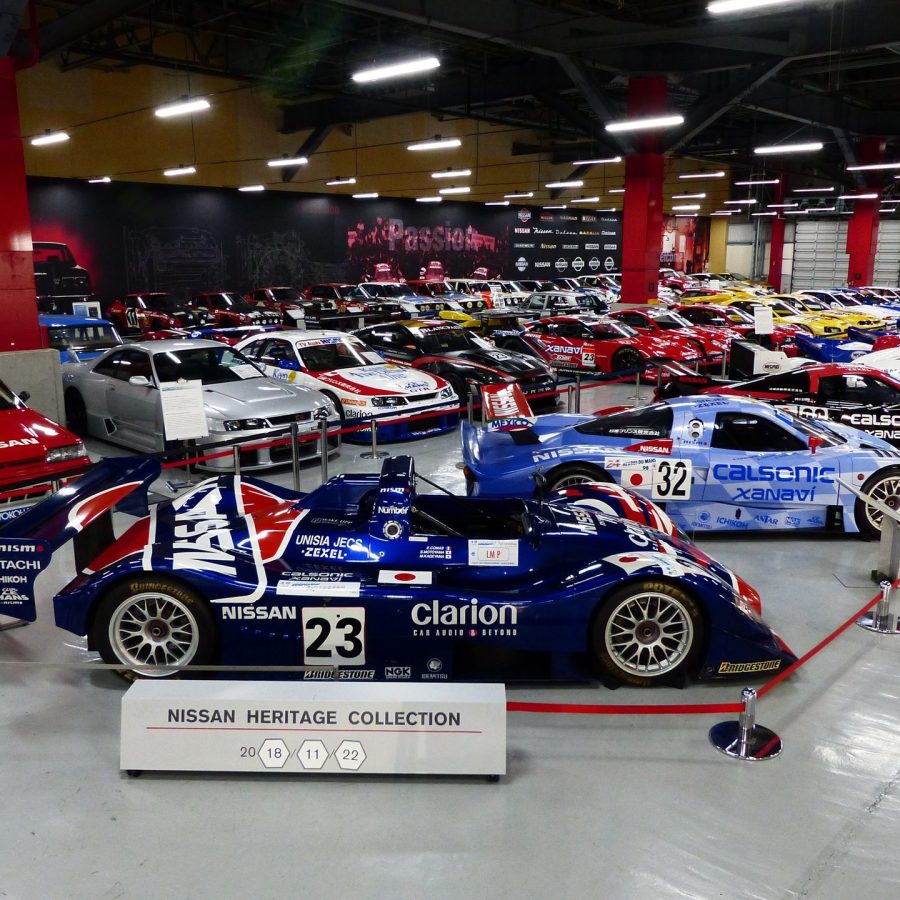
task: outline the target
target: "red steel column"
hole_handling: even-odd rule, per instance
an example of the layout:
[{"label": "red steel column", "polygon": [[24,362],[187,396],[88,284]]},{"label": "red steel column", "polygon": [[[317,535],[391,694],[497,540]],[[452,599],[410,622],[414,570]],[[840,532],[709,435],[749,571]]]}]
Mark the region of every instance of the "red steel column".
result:
[{"label": "red steel column", "polygon": [[0,350],[28,350],[41,348],[32,260],[32,240],[24,158],[21,139],[15,77],[15,64],[11,57],[0,58],[0,305]]},{"label": "red steel column", "polygon": [[[777,293],[781,293],[782,289],[785,224],[783,209],[776,209],[777,214],[771,223],[770,254],[768,277],[768,285]],[[783,205],[786,192],[786,175],[782,172],[779,176],[779,183],[775,192],[775,203]]]},{"label": "red steel column", "polygon": [[[626,157],[622,256],[622,282],[621,301],[625,303],[644,303],[657,296],[663,224],[663,186],[665,166],[664,156],[658,152],[658,138],[651,132],[636,139],[637,152]],[[667,83],[663,77],[632,77],[629,83],[628,116],[647,116],[665,112],[667,100]]]},{"label": "red steel column", "polygon": [[[849,256],[848,277],[847,282],[850,287],[873,284],[879,224],[879,210],[881,186],[881,177],[876,172],[867,182],[866,193],[879,193],[879,199],[853,201],[853,212],[848,222],[847,249]],[[860,164],[867,165],[882,161],[886,143],[880,138],[870,137],[861,141],[859,147]]]}]

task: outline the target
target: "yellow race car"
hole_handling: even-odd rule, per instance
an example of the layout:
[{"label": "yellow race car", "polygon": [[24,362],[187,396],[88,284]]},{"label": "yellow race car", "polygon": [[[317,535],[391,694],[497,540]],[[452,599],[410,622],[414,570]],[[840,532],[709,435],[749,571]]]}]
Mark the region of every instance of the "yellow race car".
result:
[{"label": "yellow race car", "polygon": [[783,297],[783,296],[746,299],[738,298],[731,300],[718,301],[720,306],[735,306],[752,314],[755,307],[764,306],[772,309],[774,321],[779,324],[787,324],[794,325],[808,334],[819,337],[834,337],[845,334],[849,325],[832,316],[828,317],[803,312]]},{"label": "yellow race car", "polygon": [[865,330],[886,328],[886,321],[868,312],[857,312],[850,308],[835,308],[827,305],[819,299],[804,294],[792,294],[790,295],[774,295],[778,299],[783,299],[801,311],[812,315],[835,318],[839,323],[847,322],[847,327],[854,327]]},{"label": "yellow race car", "polygon": [[752,291],[735,287],[719,288],[715,289],[704,287],[689,287],[684,290],[678,298],[678,302],[684,304],[719,304],[725,300],[742,299],[752,299],[757,295]]}]

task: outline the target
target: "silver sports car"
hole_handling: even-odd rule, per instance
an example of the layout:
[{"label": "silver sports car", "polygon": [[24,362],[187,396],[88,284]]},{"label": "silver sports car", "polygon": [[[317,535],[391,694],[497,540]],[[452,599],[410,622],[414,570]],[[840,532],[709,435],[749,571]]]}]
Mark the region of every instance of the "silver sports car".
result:
[{"label": "silver sports car", "polygon": [[[196,438],[197,447],[207,451],[233,444],[269,440],[287,435],[292,423],[297,421],[301,435],[317,432],[323,418],[339,429],[338,415],[332,404],[317,390],[273,380],[239,352],[221,342],[205,340],[165,340],[128,344],[112,349],[95,361],[63,366],[66,416],[69,429],[80,435],[91,435],[149,454],[173,449],[173,441],[167,441],[164,426],[160,385],[201,381],[202,399],[208,436]],[[288,445],[241,452],[241,469],[260,469],[291,459]],[[301,456],[319,456],[318,440],[300,441]],[[208,462],[205,467],[220,470],[234,467],[231,455]],[[329,453],[340,445],[339,436],[335,433],[328,438]]]}]

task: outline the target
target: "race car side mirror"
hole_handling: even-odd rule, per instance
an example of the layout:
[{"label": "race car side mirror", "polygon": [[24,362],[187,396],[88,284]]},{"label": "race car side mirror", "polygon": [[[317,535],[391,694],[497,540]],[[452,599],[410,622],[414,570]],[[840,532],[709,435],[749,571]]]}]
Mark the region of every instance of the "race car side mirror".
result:
[{"label": "race car side mirror", "polygon": [[152,384],[146,376],[140,375],[135,375],[130,377],[128,381],[130,385],[148,387]]},{"label": "race car side mirror", "polygon": [[823,445],[823,439],[816,435],[810,435],[808,439],[808,446],[812,454],[815,455],[817,449]]}]

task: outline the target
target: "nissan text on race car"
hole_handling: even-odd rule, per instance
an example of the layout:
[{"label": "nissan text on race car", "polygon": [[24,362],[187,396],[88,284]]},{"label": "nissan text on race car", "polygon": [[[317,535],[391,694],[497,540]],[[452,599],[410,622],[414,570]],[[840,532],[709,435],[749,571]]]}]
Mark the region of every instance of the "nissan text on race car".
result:
[{"label": "nissan text on race car", "polygon": [[[293,330],[251,336],[239,343],[237,349],[260,366],[271,378],[316,389],[329,399],[341,417],[353,424],[353,420],[379,416],[390,421],[378,426],[378,438],[385,441],[416,438],[452,430],[458,423],[458,400],[454,389],[442,378],[427,372],[385,362],[382,357],[354,336],[338,331],[299,331]],[[370,427],[362,427],[357,431],[345,432],[344,439],[367,441],[371,436]]]},{"label": "nissan text on race car", "polygon": [[528,427],[508,433],[476,427],[464,421],[461,434],[468,492],[473,496],[534,496],[542,486],[555,489],[590,481],[615,482],[664,503],[667,513],[684,531],[823,529],[878,537],[882,511],[858,497],[837,479],[841,479],[891,507],[900,506],[900,452],[888,443],[844,424],[800,417],[757,400],[712,394],[680,398],[602,416],[546,415]]},{"label": "nissan text on race car", "polygon": [[[77,574],[53,599],[56,625],[82,636],[108,662],[138,674],[166,677],[191,664],[306,666],[305,679],[339,677],[355,680],[421,680],[522,678],[571,679],[598,673],[605,682],[639,685],[682,684],[688,675],[703,679],[779,671],[796,658],[760,618],[758,593],[673,531],[664,513],[625,491],[563,493],[540,502],[418,493],[411,457],[386,459],[380,474],[340,475],[306,495],[245,477],[212,478],[146,514],[146,489],[161,470],[158,461],[138,458],[105,460],[62,495],[51,498],[0,530],[3,571],[17,571],[20,580],[0,607],[0,613],[35,619],[33,581],[52,551],[74,536]],[[119,539],[97,539],[109,525],[104,512],[122,502],[144,513]]]}]

